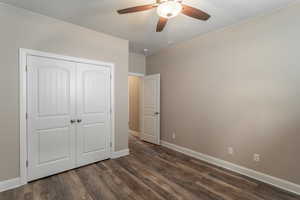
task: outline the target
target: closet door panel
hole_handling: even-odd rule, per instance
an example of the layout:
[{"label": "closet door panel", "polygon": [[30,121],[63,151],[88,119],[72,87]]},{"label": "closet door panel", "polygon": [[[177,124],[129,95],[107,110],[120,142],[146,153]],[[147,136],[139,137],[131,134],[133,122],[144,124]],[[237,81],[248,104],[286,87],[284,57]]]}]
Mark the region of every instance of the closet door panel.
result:
[{"label": "closet door panel", "polygon": [[80,166],[91,163],[110,158],[110,143],[109,145],[110,137],[110,72],[109,68],[102,66],[98,66],[86,64],[77,64],[77,114],[78,118],[77,129],[77,165]]},{"label": "closet door panel", "polygon": [[28,103],[27,107],[28,117],[28,129],[27,133],[28,147],[28,177],[29,181],[54,174],[70,169],[75,167],[75,131],[76,127],[69,122],[75,115],[75,83],[76,73],[75,75],[76,64],[71,62],[35,56],[27,56],[28,76]]}]

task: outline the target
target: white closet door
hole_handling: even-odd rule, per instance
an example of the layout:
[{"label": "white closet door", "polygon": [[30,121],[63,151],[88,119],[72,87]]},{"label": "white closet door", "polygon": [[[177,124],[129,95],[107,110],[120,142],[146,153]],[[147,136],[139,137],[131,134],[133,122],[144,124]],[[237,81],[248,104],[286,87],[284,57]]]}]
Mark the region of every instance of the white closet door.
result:
[{"label": "white closet door", "polygon": [[28,179],[29,181],[54,174],[70,169],[75,167],[75,125],[70,122],[75,116],[75,71],[76,64],[71,62],[34,56],[27,56],[28,76],[28,106],[27,110],[28,114],[28,129],[27,133],[28,143],[28,159],[29,163],[28,170]]},{"label": "white closet door", "polygon": [[86,64],[81,64],[77,63],[77,115],[79,120],[77,124],[77,165],[80,166],[110,158],[110,115],[110,107],[111,109],[110,100],[110,71],[108,67],[97,66]]}]

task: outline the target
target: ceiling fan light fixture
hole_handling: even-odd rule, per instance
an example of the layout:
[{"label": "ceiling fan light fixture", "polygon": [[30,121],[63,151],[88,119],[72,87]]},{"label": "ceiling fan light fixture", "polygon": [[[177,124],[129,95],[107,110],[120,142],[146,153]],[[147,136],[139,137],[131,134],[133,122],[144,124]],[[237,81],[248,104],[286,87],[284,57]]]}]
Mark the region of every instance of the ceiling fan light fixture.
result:
[{"label": "ceiling fan light fixture", "polygon": [[157,9],[157,14],[161,17],[168,19],[175,17],[181,12],[183,8],[182,7],[181,3],[180,3],[177,1],[167,1],[160,4]]},{"label": "ceiling fan light fixture", "polygon": [[206,21],[210,18],[209,14],[201,10],[187,5],[182,3],[184,1],[182,0],[156,0],[156,3],[138,6],[123,9],[116,11],[120,14],[126,14],[140,12],[157,8],[157,14],[160,16],[156,27],[156,32],[162,32],[167,24],[169,19],[170,19],[177,16],[177,15],[181,13],[185,15],[193,18],[199,20]]}]

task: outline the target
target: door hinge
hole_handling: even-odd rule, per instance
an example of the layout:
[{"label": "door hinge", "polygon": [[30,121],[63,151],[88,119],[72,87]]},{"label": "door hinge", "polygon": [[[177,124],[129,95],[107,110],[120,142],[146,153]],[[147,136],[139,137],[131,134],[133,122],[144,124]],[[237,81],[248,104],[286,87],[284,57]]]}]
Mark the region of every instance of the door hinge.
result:
[{"label": "door hinge", "polygon": [[26,64],[25,69],[26,73],[28,70],[28,66]]},{"label": "door hinge", "polygon": [[110,79],[112,79],[112,74],[110,74]]},{"label": "door hinge", "polygon": [[28,168],[29,163],[27,159],[26,162],[26,167]]},{"label": "door hinge", "polygon": [[28,113],[26,113],[26,121],[28,118]]},{"label": "door hinge", "polygon": [[110,147],[112,147],[112,142],[110,142]]}]

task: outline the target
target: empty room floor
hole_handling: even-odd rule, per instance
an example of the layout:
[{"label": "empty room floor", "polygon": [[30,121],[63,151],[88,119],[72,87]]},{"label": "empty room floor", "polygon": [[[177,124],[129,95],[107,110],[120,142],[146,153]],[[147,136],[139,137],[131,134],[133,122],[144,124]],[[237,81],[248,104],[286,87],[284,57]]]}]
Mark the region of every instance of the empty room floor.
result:
[{"label": "empty room floor", "polygon": [[195,199],[208,200],[300,200],[300,197],[257,181],[217,167],[160,146],[158,146],[143,142],[131,136],[129,144],[130,148],[130,156],[125,157],[113,160],[108,160],[80,168],[32,182],[27,185],[20,188],[0,193],[0,200],[78,200],[76,199],[96,200],[105,199],[110,200],[159,199],[186,199],[191,200]]}]

